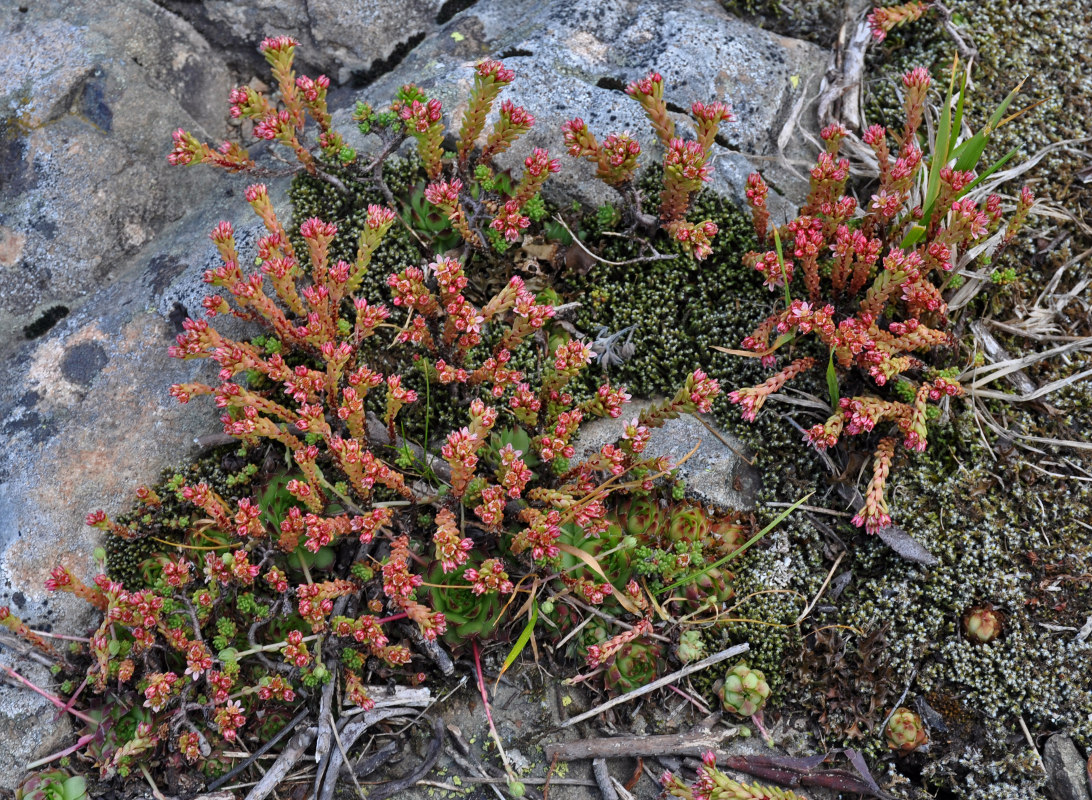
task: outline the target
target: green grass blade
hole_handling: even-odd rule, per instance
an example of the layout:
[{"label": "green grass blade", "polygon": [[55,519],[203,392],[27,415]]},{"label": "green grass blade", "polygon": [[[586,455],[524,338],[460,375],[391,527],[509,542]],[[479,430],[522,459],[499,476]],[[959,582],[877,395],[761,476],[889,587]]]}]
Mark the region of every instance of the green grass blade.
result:
[{"label": "green grass blade", "polygon": [[990,136],[1002,120],[1003,116],[1021,88],[1025,81],[1021,81],[1000,104],[982,129],[972,137],[951,152],[950,156],[956,158],[956,169],[964,171],[972,169],[976,166],[988,142]]},{"label": "green grass blade", "polygon": [[[915,246],[917,242],[921,240],[926,231],[926,225],[918,224],[913,225],[900,244],[901,249],[907,250]],[[929,212],[926,216],[931,216],[931,206]]]},{"label": "green grass blade", "polygon": [[964,108],[967,74],[964,70],[961,76],[954,120],[951,109],[959,61],[957,56],[953,61],[950,81],[942,112],[939,118],[925,194],[922,205],[924,210],[921,223],[912,227],[900,245],[904,248],[913,247],[922,237],[928,228],[939,191],[940,170],[955,157],[956,149],[952,146],[961,129]]},{"label": "green grass blade", "polygon": [[956,113],[952,123],[951,129],[957,138],[961,130],[964,110],[967,75],[966,70],[962,75],[960,89],[957,101]]},{"label": "green grass blade", "polygon": [[970,184],[960,193],[959,197],[962,197],[971,191],[1015,156],[1019,152],[1019,148],[1013,148]]},{"label": "green grass blade", "polygon": [[972,170],[978,162],[988,142],[989,137],[984,128],[952,151],[952,155],[956,160],[955,169],[962,171]]},{"label": "green grass blade", "polygon": [[834,351],[831,347],[826,374],[828,392],[830,397],[832,409],[837,410],[840,397],[836,370],[834,362]]},{"label": "green grass blade", "polygon": [[951,108],[954,91],[958,58],[953,61],[949,86],[938,122],[930,165],[925,194],[922,205],[925,210],[922,220],[922,226],[927,228],[932,214],[932,210],[939,192],[940,172],[950,159],[949,153],[953,139],[952,116]]},{"label": "green grass blade", "polygon": [[539,610],[537,602],[532,602],[530,618],[505,659],[497,679],[514,663],[529,641],[537,622]]}]

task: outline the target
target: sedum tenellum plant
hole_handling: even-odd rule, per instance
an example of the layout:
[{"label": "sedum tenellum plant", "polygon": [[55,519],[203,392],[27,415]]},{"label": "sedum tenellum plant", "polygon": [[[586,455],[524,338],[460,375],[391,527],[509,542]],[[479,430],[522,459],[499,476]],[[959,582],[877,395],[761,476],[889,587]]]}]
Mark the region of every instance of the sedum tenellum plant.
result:
[{"label": "sedum tenellum plant", "polygon": [[[275,211],[265,184],[247,187],[245,198],[264,225],[254,269],[243,263],[231,223],[221,221],[210,234],[223,263],[203,276],[216,293],[204,299],[205,319],[187,319],[169,356],[215,362],[218,381],[177,384],[170,391],[182,404],[206,395],[217,405],[224,432],[248,448],[282,452],[285,466],[263,492],[228,500],[207,482],[172,481],[170,499],[144,486],[136,494],[150,519],[170,501],[188,510],[181,542],[157,556],[143,589],[130,588],[104,574],[87,585],[65,567],[55,568],[47,588],[77,594],[104,613],[86,648],[86,684],[125,713],[140,711],[133,729],[115,725],[104,747],[101,725],[81,738],[105,777],[126,771],[157,753],[207,763],[280,708],[292,708],[332,681],[352,703],[366,709],[374,704],[364,683],[367,662],[397,674],[414,659],[400,626],[411,625],[419,638],[432,643],[449,631],[447,618],[423,587],[426,574],[438,576],[431,589],[469,591],[484,601],[526,590],[515,583],[557,571],[562,528],[593,538],[606,531],[612,495],[649,490],[673,465],[643,456],[651,430],[684,413],[707,412],[720,387],[698,369],[675,395],[620,424],[619,437],[577,462],[573,440],[585,420],[620,417],[630,395],[607,382],[585,400],[575,398],[571,384],[594,358],[590,345],[559,333],[532,371],[514,367],[513,354],[544,342],[555,311],[516,276],[481,306],[469,300],[463,262],[440,254],[389,275],[391,306],[360,295],[363,276],[396,218],[390,207],[370,205],[352,262],[329,255],[337,227],[316,217],[303,221],[296,245]],[[325,158],[354,159],[329,127],[324,79],[293,78],[291,40],[280,38],[262,44],[280,85],[283,110],[247,88],[232,92],[233,113],[257,119],[256,133],[293,149],[306,170],[320,172]],[[471,160],[487,109],[512,74],[495,61],[481,64],[456,154],[438,156],[433,101],[407,100],[396,111],[419,141],[437,202],[453,198],[452,217],[462,213],[462,193],[440,175]],[[435,451],[406,463],[399,425],[403,409],[423,401],[403,370],[417,370],[434,392],[448,392],[466,411],[465,425],[447,433]],[[234,171],[254,168],[247,154],[231,144],[213,150],[178,131],[171,163],[209,163]],[[538,152],[508,203],[516,216],[555,167]],[[530,120],[507,106],[485,145],[485,154],[500,152]],[[96,510],[86,522],[123,539],[148,535],[139,518],[122,523]],[[230,315],[263,328],[263,337],[240,342],[217,331],[216,318]],[[304,113],[319,126],[320,154],[305,146]],[[652,607],[633,580],[627,588],[634,608]],[[467,247],[476,246],[473,214],[466,214]],[[524,225],[513,217],[499,217],[506,232]],[[25,626],[8,614],[2,622],[15,631]]]},{"label": "sedum tenellum plant", "polygon": [[[261,50],[272,67],[280,92],[279,105],[247,86],[235,90],[231,96],[233,116],[254,121],[253,134],[289,149],[305,170],[345,189],[344,178],[374,182],[393,206],[395,199],[383,180],[382,164],[408,138],[414,138],[429,181],[424,194],[429,203],[441,210],[467,246],[480,252],[492,247],[503,252],[506,243],[516,242],[545,212],[538,194],[549,175],[560,170],[560,163],[539,147],[524,159],[522,179],[512,187],[499,181],[493,161],[534,125],[534,115],[507,99],[499,104],[496,121],[487,129],[487,120],[502,90],[515,80],[515,73],[497,60],[484,60],[476,66],[473,86],[458,131],[455,152],[447,153],[442,149],[446,131],[442,105],[413,84],[403,86],[387,111],[378,112],[361,102],[354,115],[362,132],[380,134],[383,144],[369,161],[361,158],[332,127],[332,118],[326,106],[327,78],[296,77],[292,67],[297,42],[287,36],[264,40]],[[712,221],[688,222],[685,218],[691,196],[710,178],[709,152],[720,122],[732,119],[730,108],[721,102],[692,104],[699,140],[689,142],[677,136],[663,98],[663,79],[657,72],[628,86],[627,92],[642,104],[664,146],[664,187],[659,221],[640,212],[640,199],[632,183],[641,146],[626,134],[613,134],[600,144],[578,117],[563,126],[564,141],[571,155],[597,162],[597,176],[624,193],[635,218],[650,229],[659,225],[697,260],[707,256],[717,227]],[[209,164],[233,171],[255,171],[257,166],[245,149],[229,141],[214,149],[180,128],[174,135],[173,164]],[[316,153],[307,144],[306,119],[312,119],[318,131]]]},{"label": "sedum tenellum plant", "polygon": [[[706,104],[696,100],[690,109],[697,129],[697,140],[686,140],[676,135],[675,125],[665,102],[663,78],[658,72],[653,72],[644,78],[629,84],[625,91],[641,105],[664,149],[663,180],[659,221],[666,232],[699,260],[712,254],[711,241],[717,232],[717,225],[709,219],[694,224],[685,219],[692,198],[710,178],[712,168],[709,162],[712,146],[721,122],[734,120],[730,105],[718,101]],[[634,224],[654,225],[641,210],[641,199],[633,184],[641,151],[640,144],[627,133],[610,134],[600,143],[581,118],[576,117],[563,125],[564,140],[570,156],[586,159],[596,164],[596,177],[618,190],[627,201],[626,212]]]},{"label": "sedum tenellum plant", "polygon": [[[1002,223],[1001,197],[992,194],[980,204],[966,194],[977,178],[972,169],[961,169],[953,147],[951,161],[934,153],[931,164],[921,148],[920,133],[931,76],[919,67],[904,75],[906,123],[895,135],[875,124],[862,135],[879,164],[879,183],[866,206],[860,207],[846,189],[850,174],[849,160],[839,157],[839,146],[847,131],[834,123],[820,133],[827,146],[810,174],[811,190],[796,219],[772,231],[766,206],[768,187],[758,173],[749,176],[747,192],[759,242],[767,250],[747,253],[744,260],[763,275],[765,284],[785,303],[742,342],[744,348],[761,356],[764,365],[775,366],[781,349],[806,335],[819,339],[830,357],[798,356],[762,384],[733,391],[728,397],[741,407],[744,419],[753,421],[767,398],[795,377],[817,366],[825,367],[835,409],[828,419],[806,431],[805,440],[820,450],[835,446],[843,436],[884,432],[875,447],[872,476],[854,523],[873,534],[892,523],[884,490],[898,443],[919,453],[926,448],[930,403],[964,394],[952,370],[933,370],[923,361],[924,353],[952,344],[942,290],[953,269],[974,245],[996,234]],[[852,372],[879,388],[896,384],[902,395],[889,400],[875,393],[838,397],[837,384],[846,382]],[[1003,247],[1013,240],[1035,200],[1025,187],[999,244]]]}]

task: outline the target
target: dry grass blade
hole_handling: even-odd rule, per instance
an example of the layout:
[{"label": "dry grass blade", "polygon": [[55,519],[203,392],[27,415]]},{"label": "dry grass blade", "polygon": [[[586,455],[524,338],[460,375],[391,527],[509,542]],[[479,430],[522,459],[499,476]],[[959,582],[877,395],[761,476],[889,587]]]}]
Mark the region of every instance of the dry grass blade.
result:
[{"label": "dry grass blade", "polygon": [[998,423],[981,403],[976,402],[974,407],[976,420],[980,423],[984,422],[992,431],[1029,451],[1044,455],[1047,454],[1042,450],[1025,443],[1031,443],[1082,450],[1092,451],[1092,442],[1027,435],[1014,432],[1005,428]]},{"label": "dry grass blade", "polygon": [[1000,378],[1032,365],[1053,357],[1076,351],[1092,348],[1092,337],[1087,337],[1039,353],[1031,353],[1023,357],[1010,359],[981,367],[975,367],[965,371],[957,378],[961,382],[965,382],[969,377],[974,381],[966,388],[972,391],[976,390]]},{"label": "dry grass blade", "polygon": [[825,591],[845,555],[845,550],[838,555],[825,580],[812,600],[796,620],[794,624],[799,625],[812,611]]},{"label": "dry grass blade", "polygon": [[633,691],[614,698],[562,723],[561,728],[565,728],[594,717],[600,713],[613,707],[649,693],[689,675],[725,660],[749,651],[750,647],[746,642],[721,651],[700,661],[674,672]]},{"label": "dry grass blade", "polygon": [[[1070,268],[1083,262],[1092,254],[1092,249],[1088,249],[1060,265],[1030,308],[1019,309],[1023,317],[1003,323],[994,321],[990,324],[1001,330],[1034,339],[1046,341],[1061,331],[1058,321],[1062,318],[1064,309],[1077,299],[1082,292],[1092,283],[1092,277],[1077,277],[1072,287],[1067,291],[1059,293],[1058,288]],[[1048,249],[1061,244],[1063,237],[1058,237],[1049,245]],[[1056,337],[1060,341],[1077,339],[1074,337]]]},{"label": "dry grass blade", "polygon": [[995,399],[1013,403],[1033,401],[1092,376],[1092,368],[1073,375],[1054,381],[1026,394],[1017,395],[991,390],[979,390],[975,392],[976,396],[988,399]]}]

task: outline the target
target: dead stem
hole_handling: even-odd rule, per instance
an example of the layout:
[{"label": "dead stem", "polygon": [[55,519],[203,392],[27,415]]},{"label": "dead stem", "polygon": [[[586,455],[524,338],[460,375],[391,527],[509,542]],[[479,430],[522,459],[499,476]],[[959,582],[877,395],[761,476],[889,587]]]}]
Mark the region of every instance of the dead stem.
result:
[{"label": "dead stem", "polygon": [[584,713],[573,717],[561,724],[560,728],[566,728],[583,721],[595,717],[600,713],[621,704],[642,696],[674,682],[679,679],[721,662],[749,651],[749,644],[743,643],[726,649],[695,663],[663,677],[631,692],[619,696],[607,701]]}]

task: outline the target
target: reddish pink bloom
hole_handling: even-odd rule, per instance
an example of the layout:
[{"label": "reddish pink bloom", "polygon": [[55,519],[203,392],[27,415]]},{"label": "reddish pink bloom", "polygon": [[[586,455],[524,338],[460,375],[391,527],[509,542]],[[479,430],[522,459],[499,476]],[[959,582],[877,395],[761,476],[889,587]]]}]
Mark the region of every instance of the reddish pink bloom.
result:
[{"label": "reddish pink bloom", "polygon": [[440,561],[442,569],[445,574],[452,572],[467,561],[469,551],[473,548],[473,541],[468,538],[461,538],[454,514],[448,508],[443,508],[437,514],[435,520],[437,527],[433,537],[435,547],[436,559]]}]

